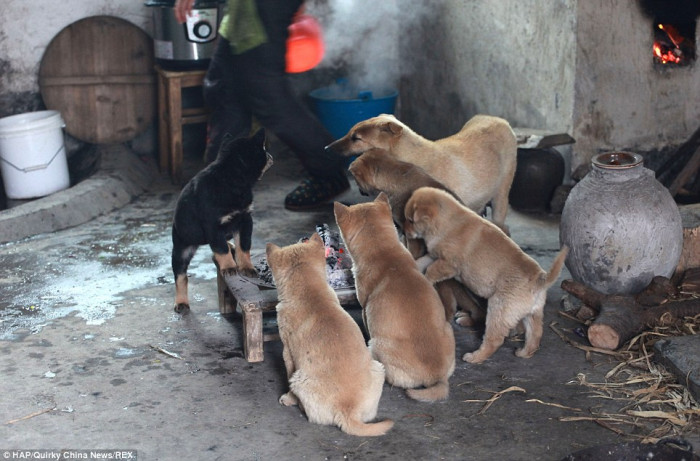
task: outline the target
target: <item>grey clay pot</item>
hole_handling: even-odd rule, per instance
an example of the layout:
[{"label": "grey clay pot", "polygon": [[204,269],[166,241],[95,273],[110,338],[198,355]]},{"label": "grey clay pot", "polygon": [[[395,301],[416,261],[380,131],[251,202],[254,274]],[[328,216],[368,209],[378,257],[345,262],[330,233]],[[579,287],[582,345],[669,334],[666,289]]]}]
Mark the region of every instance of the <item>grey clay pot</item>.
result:
[{"label": "grey clay pot", "polygon": [[597,155],[593,158],[591,171],[572,190],[566,201],[561,215],[560,242],[571,248],[565,264],[574,279],[604,294],[635,294],[645,288],[655,275],[670,277],[679,261],[683,243],[681,219],[679,209],[667,189],[655,179],[654,172],[643,167],[643,160],[640,155],[628,152],[612,152]]}]

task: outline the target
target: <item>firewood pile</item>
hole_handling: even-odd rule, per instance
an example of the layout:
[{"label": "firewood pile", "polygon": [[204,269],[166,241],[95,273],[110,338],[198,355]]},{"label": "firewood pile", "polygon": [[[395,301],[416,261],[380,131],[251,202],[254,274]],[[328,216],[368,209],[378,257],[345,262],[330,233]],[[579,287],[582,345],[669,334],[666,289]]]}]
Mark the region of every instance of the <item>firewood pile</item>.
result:
[{"label": "firewood pile", "polygon": [[[664,277],[655,277],[646,289],[634,296],[604,295],[574,280],[563,280],[562,287],[568,294],[564,299],[569,308],[560,311],[560,315],[581,324],[567,332],[554,323],[550,326],[565,342],[584,351],[590,361],[594,353],[607,357],[612,367],[599,382],[592,381],[583,373],[579,373],[569,384],[585,387],[593,398],[618,402],[622,406],[618,411],[610,413],[598,409],[578,410],[573,415],[559,418],[563,421],[592,421],[618,434],[647,443],[655,443],[665,437],[679,437],[700,431],[700,406],[684,383],[679,383],[675,375],[653,360],[654,344],[661,339],[700,333],[700,267],[684,270],[677,282]],[[577,338],[587,338],[588,342],[579,342]],[[578,301],[576,308],[571,297]]]},{"label": "firewood pile", "polygon": [[563,289],[583,302],[576,314],[577,319],[587,324],[587,337],[592,346],[603,349],[615,350],[643,331],[659,326],[666,326],[686,318],[700,316],[700,268],[694,268],[686,271],[681,284],[677,287],[668,278],[656,276],[645,290],[636,295],[604,295],[574,280],[565,280],[561,283]]},{"label": "firewood pile", "polygon": [[687,196],[696,198],[700,196],[700,128],[698,128],[687,141],[682,144],[657,171],[657,179],[665,185],[669,190],[672,196]]}]

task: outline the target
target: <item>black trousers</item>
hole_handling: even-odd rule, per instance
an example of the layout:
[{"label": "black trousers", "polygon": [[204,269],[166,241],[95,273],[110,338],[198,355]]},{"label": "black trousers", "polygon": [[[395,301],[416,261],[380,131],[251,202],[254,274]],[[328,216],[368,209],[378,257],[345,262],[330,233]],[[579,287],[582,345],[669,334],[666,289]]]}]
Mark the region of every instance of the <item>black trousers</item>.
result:
[{"label": "black trousers", "polygon": [[286,63],[285,57],[288,28],[294,14],[301,4],[301,0],[256,0],[258,11],[268,36],[268,42],[241,54],[233,54],[228,41],[220,37],[205,78],[204,87],[205,101],[212,110],[206,160],[210,161],[215,158],[225,134],[232,133],[235,137],[248,136],[253,116],[267,129],[271,131],[296,154],[305,168],[312,176],[320,178],[337,178],[340,173],[344,174],[344,159],[323,150],[334,138],[295,93],[285,71]]}]

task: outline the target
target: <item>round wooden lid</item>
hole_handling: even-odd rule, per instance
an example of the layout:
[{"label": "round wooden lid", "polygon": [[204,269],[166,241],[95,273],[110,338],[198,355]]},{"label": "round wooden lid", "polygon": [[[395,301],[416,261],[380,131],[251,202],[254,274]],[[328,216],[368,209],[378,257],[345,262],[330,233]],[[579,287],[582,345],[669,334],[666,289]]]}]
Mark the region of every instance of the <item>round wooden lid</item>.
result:
[{"label": "round wooden lid", "polygon": [[125,20],[110,16],[95,16],[80,20],[66,27],[53,38],[42,57],[39,74],[39,84],[46,108],[59,111],[66,124],[66,131],[71,135],[86,142],[95,143],[118,143],[128,141],[146,129],[154,121],[156,101],[155,77],[152,39],[140,28]]}]

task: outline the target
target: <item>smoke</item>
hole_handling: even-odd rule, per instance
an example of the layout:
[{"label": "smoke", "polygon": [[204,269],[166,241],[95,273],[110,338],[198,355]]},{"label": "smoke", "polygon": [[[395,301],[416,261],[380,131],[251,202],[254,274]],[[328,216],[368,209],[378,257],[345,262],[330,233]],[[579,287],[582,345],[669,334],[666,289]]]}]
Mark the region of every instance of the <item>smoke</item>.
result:
[{"label": "smoke", "polygon": [[430,2],[419,0],[311,0],[306,2],[306,11],[316,17],[322,25],[325,45],[325,56],[319,67],[342,70],[352,88],[376,90],[397,89],[402,73],[407,72],[400,59],[400,37],[415,29],[415,25],[426,16]]}]

